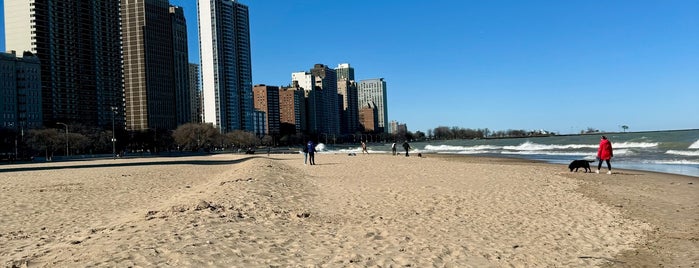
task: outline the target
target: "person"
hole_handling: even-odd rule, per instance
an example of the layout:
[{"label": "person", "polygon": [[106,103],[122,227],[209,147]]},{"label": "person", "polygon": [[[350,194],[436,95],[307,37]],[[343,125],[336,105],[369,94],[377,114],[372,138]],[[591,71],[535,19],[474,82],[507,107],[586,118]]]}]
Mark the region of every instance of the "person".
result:
[{"label": "person", "polygon": [[597,159],[599,160],[598,167],[596,173],[600,173],[600,170],[602,166],[602,161],[606,161],[607,166],[608,170],[607,174],[612,174],[610,161],[613,156],[613,152],[611,143],[607,138],[606,136],[602,136],[600,142],[597,154]]},{"label": "person", "polygon": [[362,153],[365,153],[369,154],[369,152],[367,150],[366,145],[364,141],[361,141]]},{"label": "person", "polygon": [[409,149],[411,149],[410,145],[409,145],[407,141],[408,140],[404,141],[403,145],[402,145],[405,150],[405,156],[408,157],[409,155]]},{"label": "person", "polygon": [[307,163],[308,153],[308,146],[303,146],[302,153],[303,151],[304,157],[304,165],[308,164]]},{"label": "person", "polygon": [[393,142],[391,149],[392,147],[392,154],[395,156],[397,154],[396,149],[396,142]]},{"label": "person", "polygon": [[315,145],[310,139],[307,144],[307,151],[308,149],[309,159],[310,165],[315,165],[314,157],[315,153]]}]

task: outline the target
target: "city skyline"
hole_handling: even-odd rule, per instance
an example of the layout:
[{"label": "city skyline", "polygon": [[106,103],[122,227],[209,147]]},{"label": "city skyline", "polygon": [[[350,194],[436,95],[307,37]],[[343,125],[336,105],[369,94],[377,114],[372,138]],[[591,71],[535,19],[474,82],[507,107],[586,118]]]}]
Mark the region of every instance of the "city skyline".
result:
[{"label": "city skyline", "polygon": [[[253,84],[290,85],[290,74],[320,63],[333,67],[341,63],[350,63],[356,70],[356,80],[383,78],[389,81],[388,120],[405,123],[410,131],[424,131],[440,126],[495,129],[542,129],[563,133],[575,133],[588,128],[619,132],[624,124],[632,131],[697,128],[699,109],[695,103],[699,96],[699,15],[694,11],[699,9],[699,3],[694,1],[662,1],[605,3],[583,1],[526,3],[513,1],[497,2],[467,2],[437,1],[428,3],[415,1],[356,1],[351,5],[323,1],[309,0],[302,3],[291,1],[238,1],[250,8],[250,24]],[[187,20],[190,62],[199,64],[199,54],[195,0],[172,0],[172,5],[183,6]],[[5,41],[2,37],[0,49],[5,51]],[[1,30],[4,37],[4,20]]]}]

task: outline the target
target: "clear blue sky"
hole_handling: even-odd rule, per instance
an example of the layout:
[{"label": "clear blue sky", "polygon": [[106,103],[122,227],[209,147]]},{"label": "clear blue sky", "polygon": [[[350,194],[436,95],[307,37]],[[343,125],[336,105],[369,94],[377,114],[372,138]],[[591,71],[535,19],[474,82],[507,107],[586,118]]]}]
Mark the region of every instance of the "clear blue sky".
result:
[{"label": "clear blue sky", "polygon": [[[317,62],[334,68],[340,63],[350,63],[355,69],[357,80],[381,77],[387,80],[389,119],[407,124],[410,131],[424,131],[440,126],[501,130],[514,129],[542,129],[564,133],[576,133],[588,127],[608,131],[619,131],[621,125],[628,125],[631,131],[699,128],[699,0],[645,0],[611,1],[591,0],[551,1],[468,1],[440,0],[427,1],[369,0],[341,1],[313,0],[240,0],[250,8],[254,84],[288,85],[292,72],[308,70]],[[196,0],[171,0],[172,4],[185,7],[189,29],[191,62],[199,63]],[[4,23],[0,30],[4,37]],[[5,48],[3,38],[0,50]]]}]

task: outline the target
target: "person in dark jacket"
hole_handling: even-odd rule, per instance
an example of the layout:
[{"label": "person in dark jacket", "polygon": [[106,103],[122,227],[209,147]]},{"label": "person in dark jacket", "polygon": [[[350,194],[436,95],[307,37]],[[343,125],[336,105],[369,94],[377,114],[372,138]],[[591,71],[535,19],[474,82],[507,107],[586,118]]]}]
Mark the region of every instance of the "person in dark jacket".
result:
[{"label": "person in dark jacket", "polygon": [[406,141],[404,141],[403,145],[402,145],[405,150],[405,156],[408,157],[409,155],[409,149],[411,149],[411,148],[409,144],[406,139]]},{"label": "person in dark jacket", "polygon": [[310,165],[315,165],[314,156],[316,151],[315,148],[315,144],[311,141],[309,140],[307,144],[307,151],[308,149],[309,159]]},{"label": "person in dark jacket", "polygon": [[597,159],[599,160],[598,167],[596,173],[599,173],[602,166],[602,162],[605,160],[609,171],[608,170],[607,174],[612,174],[611,170],[612,170],[611,166],[610,161],[613,156],[613,151],[611,143],[607,138],[606,136],[602,136],[600,142],[597,154]]}]

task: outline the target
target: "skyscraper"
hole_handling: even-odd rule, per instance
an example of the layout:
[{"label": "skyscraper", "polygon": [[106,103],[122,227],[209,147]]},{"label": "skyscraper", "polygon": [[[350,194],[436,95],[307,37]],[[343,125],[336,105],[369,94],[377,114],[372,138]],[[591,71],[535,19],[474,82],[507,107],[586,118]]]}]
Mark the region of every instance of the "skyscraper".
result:
[{"label": "skyscraper", "polygon": [[389,131],[387,125],[388,121],[387,96],[386,83],[383,78],[377,78],[375,79],[369,79],[360,81],[359,88],[358,100],[360,109],[370,104],[376,107],[378,120],[377,124],[378,128],[376,131],[385,132]]},{"label": "skyscraper", "polygon": [[42,105],[44,124],[53,127],[58,122],[70,124],[76,122],[90,126],[111,127],[113,107],[117,108],[117,124],[123,124],[123,97],[121,39],[120,32],[119,1],[49,0],[5,0],[6,36],[7,50],[22,51],[31,51],[41,60]]},{"label": "skyscraper", "polygon": [[248,7],[234,0],[198,0],[199,34],[201,62],[204,118],[205,122],[212,123],[225,133],[234,130],[242,130],[253,131],[254,127],[252,122],[253,110],[251,61]]},{"label": "skyscraper", "polygon": [[163,129],[171,130],[176,128],[178,124],[189,122],[188,62],[188,56],[186,40],[186,25],[182,8],[170,7],[168,0],[121,0],[122,6],[122,20],[124,63],[124,77],[126,108],[126,118],[127,128],[132,130]]},{"label": "skyscraper", "polygon": [[313,68],[308,72],[300,72],[292,73],[292,83],[299,86],[304,89],[306,99],[307,123],[306,130],[310,133],[331,135],[336,134],[340,134],[340,112],[338,98],[336,70],[328,68],[325,64],[315,64]]},{"label": "skyscraper", "polygon": [[199,123],[203,122],[202,113],[202,105],[201,100],[202,100],[199,77],[199,64],[189,63],[189,87],[191,102],[191,115],[193,123]]},{"label": "skyscraper", "polygon": [[347,134],[351,134],[359,130],[359,114],[358,110],[359,108],[357,96],[357,85],[354,79],[354,69],[347,63],[338,65],[338,66],[335,70],[337,74],[337,88],[341,104],[340,108],[341,122],[341,133]]}]

